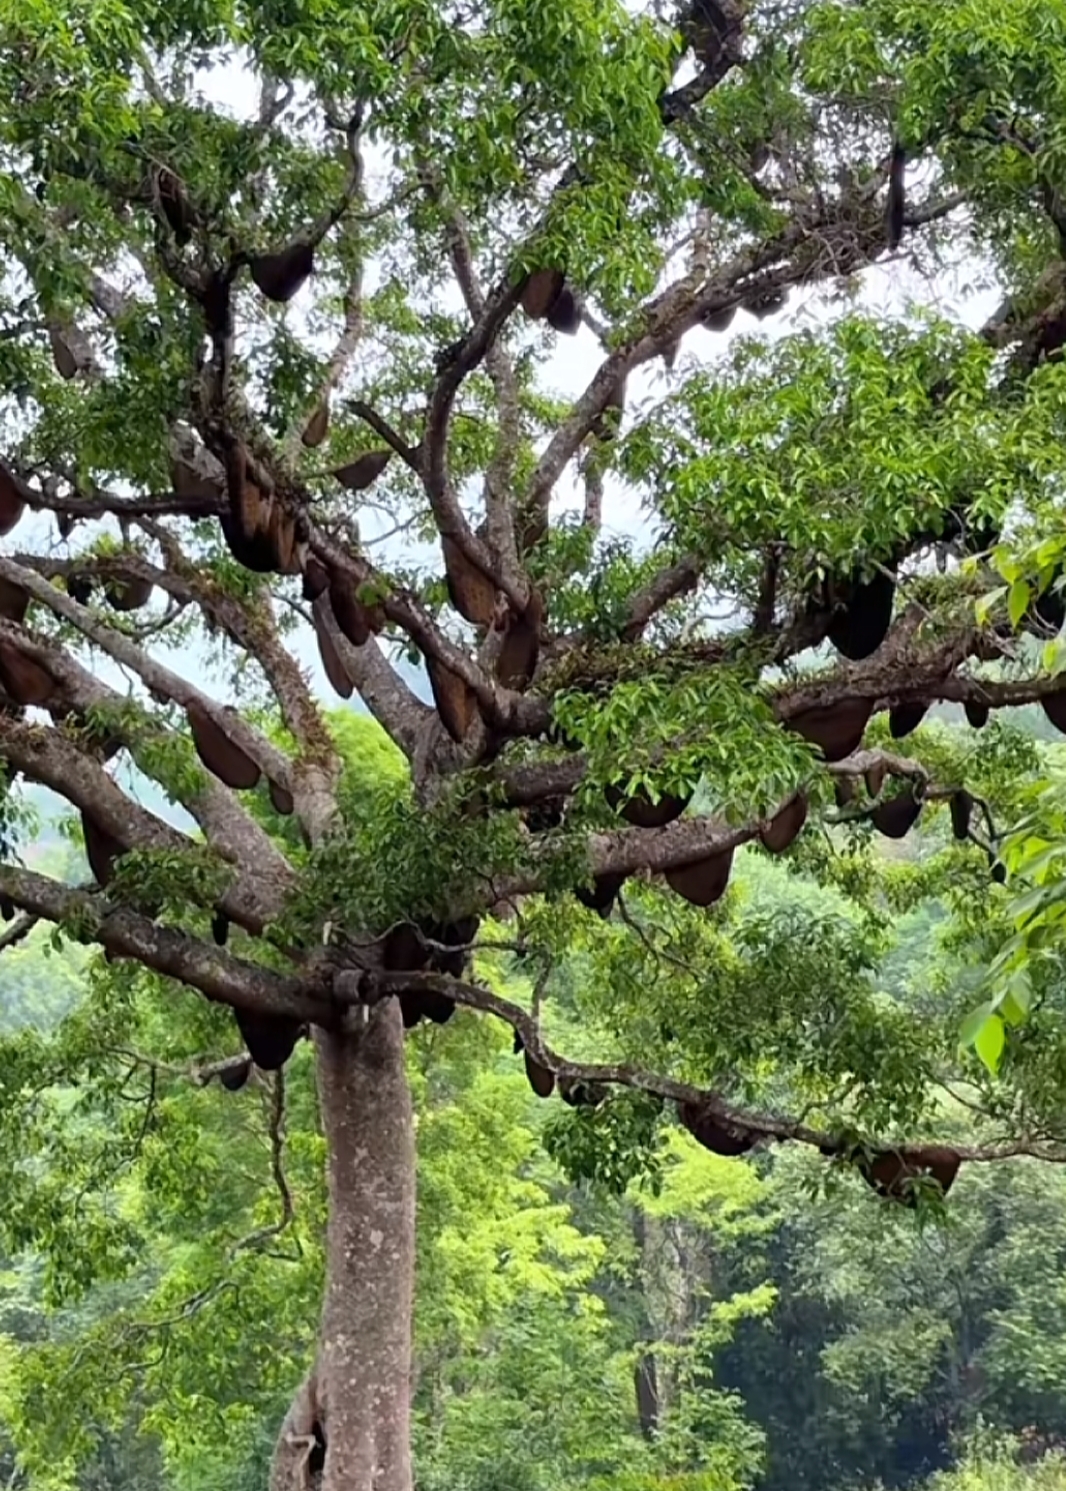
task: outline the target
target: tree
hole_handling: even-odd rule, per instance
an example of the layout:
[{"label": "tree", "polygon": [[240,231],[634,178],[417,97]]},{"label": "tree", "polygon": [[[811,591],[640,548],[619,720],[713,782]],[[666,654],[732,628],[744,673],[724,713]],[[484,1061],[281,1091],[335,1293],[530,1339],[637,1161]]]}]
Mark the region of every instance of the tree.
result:
[{"label": "tree", "polygon": [[[585,921],[572,893],[639,952],[649,916],[718,976],[725,953],[712,911],[743,845],[786,851],[808,819],[896,837],[949,802],[961,845],[952,864],[993,906],[997,823],[959,777],[944,778],[898,745],[936,700],[963,703],[975,728],[996,708],[1038,701],[1061,723],[1061,681],[1015,635],[1051,636],[1061,623],[1059,473],[1066,304],[1059,169],[1066,23],[1053,1],[764,5],[708,0],[667,15],[595,0],[579,5],[197,6],[178,11],[42,0],[5,9],[3,386],[9,423],[0,515],[16,551],[0,559],[0,746],[11,774],[52,789],[78,812],[93,884],[72,885],[17,864],[13,842],[0,877],[4,905],[102,949],[117,989],[158,978],[234,1008],[246,1051],[197,1069],[237,1088],[255,1064],[276,1071],[310,1031],[329,1174],[327,1272],[317,1354],[281,1428],[273,1484],[408,1491],[415,1152],[403,1030],[464,1004],[512,1025],[537,1092],[563,1091],[592,1135],[640,1134],[668,1100],[701,1143],[722,1153],[788,1137],[857,1162],[874,1187],[900,1199],[928,1172],[946,1188],[969,1150],[885,1146],[873,1128],[916,1124],[928,1093],[914,1029],[871,1013],[861,939],[841,922],[758,927],[723,986],[737,998],[735,1030],[672,1053],[659,1073],[632,1063],[581,1064],[548,1045],[540,1022],[553,956]],[[691,360],[695,342],[855,285],[888,248],[925,274],[978,254],[1011,293],[979,333],[942,319],[845,316],[769,343],[740,337],[713,367]],[[361,699],[401,752],[407,771],[376,785],[347,771],[297,650],[311,634],[332,689]],[[807,1004],[823,968],[842,1018],[890,1043],[877,1052],[784,1039],[791,998]],[[555,334],[603,354],[576,400],[553,395],[536,377]],[[532,1002],[507,1001],[465,971],[474,946],[520,954]],[[815,1093],[814,1121],[753,1109],[761,1037],[776,1029],[776,1100]],[[1017,983],[968,1030],[991,1065],[1025,1002]],[[124,761],[157,785],[187,827],[148,807],[115,774]],[[244,112],[202,91],[215,63],[257,94]],[[640,492],[655,520],[642,545],[612,533],[630,520],[621,481]],[[777,1000],[743,1025],[758,971],[782,979]],[[635,402],[638,374],[655,366],[668,391]],[[400,657],[425,665],[434,703],[422,699]],[[828,639],[835,653],[820,672],[798,661]],[[736,608],[724,631],[707,614],[716,596]],[[227,667],[242,712],[217,697]],[[976,563],[992,549],[1002,587]]]},{"label": "tree", "polygon": [[1004,1440],[985,1431],[974,1434],[966,1449],[966,1456],[956,1468],[933,1475],[924,1485],[939,1491],[1012,1491],[1016,1488],[1036,1487],[1053,1489],[1063,1483],[1064,1469],[1061,1452],[1042,1453],[1039,1446],[1033,1447],[1022,1441]]}]

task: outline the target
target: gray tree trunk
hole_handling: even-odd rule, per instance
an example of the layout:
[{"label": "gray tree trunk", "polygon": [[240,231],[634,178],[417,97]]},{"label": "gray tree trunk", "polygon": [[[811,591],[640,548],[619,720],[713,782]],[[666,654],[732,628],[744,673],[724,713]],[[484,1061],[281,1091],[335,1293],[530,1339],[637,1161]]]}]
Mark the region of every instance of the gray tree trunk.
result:
[{"label": "gray tree trunk", "polygon": [[315,1033],[320,1110],[328,1151],[327,1275],[316,1362],[296,1395],[281,1430],[272,1469],[271,1491],[303,1491],[319,1484],[322,1491],[412,1491],[410,1452],[410,1403],[414,1253],[415,1158],[411,1103],[404,1065],[404,1041],[399,1001],[390,998],[369,1012],[367,1023],[351,1033],[338,1034],[319,1030]]}]

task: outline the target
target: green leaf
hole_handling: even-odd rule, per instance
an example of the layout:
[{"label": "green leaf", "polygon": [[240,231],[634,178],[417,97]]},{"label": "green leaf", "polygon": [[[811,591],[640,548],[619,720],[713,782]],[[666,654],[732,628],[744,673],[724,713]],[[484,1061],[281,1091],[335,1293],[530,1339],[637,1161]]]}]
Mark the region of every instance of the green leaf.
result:
[{"label": "green leaf", "polygon": [[973,1043],[977,1055],[991,1074],[996,1074],[1005,1044],[1005,1030],[1004,1021],[998,1013],[991,1013],[986,1018]]},{"label": "green leaf", "polygon": [[979,1035],[992,1010],[990,1002],[985,1002],[972,1011],[964,1020],[959,1031],[959,1044],[962,1049],[973,1047]]},{"label": "green leaf", "polygon": [[1053,676],[1057,675],[1062,669],[1066,653],[1060,638],[1056,637],[1045,643],[1042,652],[1042,668]]},{"label": "green leaf", "polygon": [[1024,1016],[1028,1014],[1032,1005],[1032,986],[1030,974],[1027,967],[1023,967],[1016,972],[1010,981],[1009,992],[1011,997]]},{"label": "green leaf", "polygon": [[1030,600],[1030,588],[1026,580],[1018,579],[1011,584],[1008,594],[1008,613],[1012,626],[1017,627],[1028,609]]},{"label": "green leaf", "polygon": [[990,615],[997,604],[1007,593],[1007,586],[1000,586],[978,598],[974,603],[976,619],[980,625],[985,625],[988,621]]}]

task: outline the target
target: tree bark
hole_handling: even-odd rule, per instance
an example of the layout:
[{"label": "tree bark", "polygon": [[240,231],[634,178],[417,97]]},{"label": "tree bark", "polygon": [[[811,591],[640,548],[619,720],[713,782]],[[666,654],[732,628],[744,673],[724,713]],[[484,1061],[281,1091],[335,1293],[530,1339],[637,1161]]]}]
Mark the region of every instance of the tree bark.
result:
[{"label": "tree bark", "polygon": [[398,999],[387,999],[369,1013],[365,1024],[344,1034],[315,1029],[320,1112],[328,1151],[328,1220],[325,1293],[315,1366],[297,1392],[281,1430],[272,1470],[271,1491],[301,1491],[321,1485],[321,1491],[412,1491],[410,1452],[410,1398],[414,1253],[415,1154],[410,1094],[405,1074],[403,1029]]}]

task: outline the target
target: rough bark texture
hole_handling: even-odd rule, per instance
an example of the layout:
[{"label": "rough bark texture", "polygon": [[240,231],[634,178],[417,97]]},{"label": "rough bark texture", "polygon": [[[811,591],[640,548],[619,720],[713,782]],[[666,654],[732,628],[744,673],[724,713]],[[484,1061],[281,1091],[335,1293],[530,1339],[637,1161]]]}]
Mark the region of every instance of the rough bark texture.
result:
[{"label": "rough bark texture", "polygon": [[[315,1370],[301,1384],[282,1429],[273,1467],[272,1491],[296,1491],[320,1483],[324,1491],[412,1491],[409,1439],[411,1330],[413,1297],[415,1156],[411,1104],[404,1067],[402,1022],[398,1000],[387,1000],[370,1012],[366,1023],[345,1033],[315,1031],[321,1116],[328,1147],[329,1224],[327,1238],[327,1282]],[[326,1445],[324,1465],[320,1465],[322,1440]]]}]

